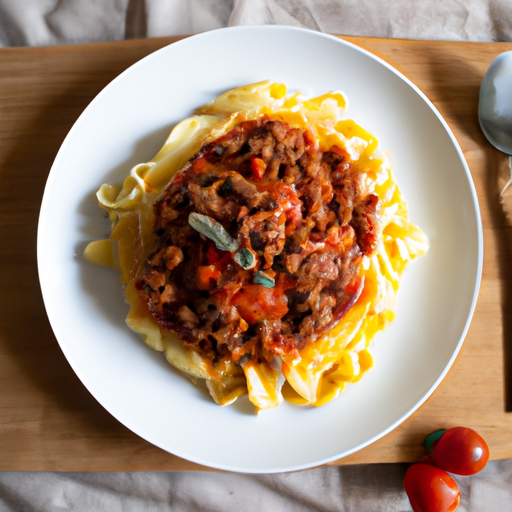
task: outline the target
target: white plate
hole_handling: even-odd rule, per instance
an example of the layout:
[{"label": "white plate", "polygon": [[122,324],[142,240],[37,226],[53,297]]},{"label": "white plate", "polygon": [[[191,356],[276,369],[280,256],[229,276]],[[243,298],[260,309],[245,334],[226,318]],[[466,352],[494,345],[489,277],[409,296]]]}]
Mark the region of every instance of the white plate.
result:
[{"label": "white plate", "polygon": [[[445,376],[460,349],[474,309],[482,267],[482,230],[475,190],[461,150],[444,120],[421,92],[391,66],[355,46],[328,35],[290,27],[256,26],[223,29],[188,38],[153,53],[124,72],[96,97],[79,118],[62,145],[48,179],[41,209],[38,238],[38,260],[41,285],[49,319],[62,350],[76,373],[95,398],[126,427],[158,447],[189,460],[212,467],[243,472],[281,472],[311,467],[344,457],[372,443],[399,425],[427,399]],[[280,407],[254,415],[247,399],[228,407],[220,407],[166,364],[163,355],[148,348],[123,322],[127,312],[117,271],[90,265],[81,256],[87,241],[109,236],[108,222],[97,206],[94,194],[102,183],[120,183],[133,165],[152,159],[174,124],[228,88],[266,79],[285,82],[290,88],[320,94],[336,88],[348,93],[351,117],[377,136],[394,159],[397,179],[409,203],[412,220],[423,228],[431,240],[431,249],[425,257],[413,263],[404,276],[395,323],[374,340],[375,366],[360,382],[349,387],[339,398],[320,408],[303,408],[284,403]]]}]

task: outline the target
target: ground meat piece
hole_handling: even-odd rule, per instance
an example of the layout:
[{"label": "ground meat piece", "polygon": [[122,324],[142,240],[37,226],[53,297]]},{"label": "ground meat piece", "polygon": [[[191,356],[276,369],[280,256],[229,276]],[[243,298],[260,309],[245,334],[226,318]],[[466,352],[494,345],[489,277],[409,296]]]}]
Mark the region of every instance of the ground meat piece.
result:
[{"label": "ground meat piece", "polygon": [[202,187],[195,183],[191,183],[189,187],[189,192],[191,200],[193,203],[196,211],[200,213],[212,216],[217,219],[222,219],[226,214],[232,217],[236,217],[240,209],[240,205],[235,202],[227,200],[220,196],[214,185],[207,187]]},{"label": "ground meat piece", "polygon": [[160,300],[164,303],[171,303],[175,301],[177,297],[177,294],[175,286],[168,284],[166,284],[164,289],[160,296]]},{"label": "ground meat piece", "polygon": [[184,257],[182,250],[178,247],[172,246],[168,246],[161,249],[148,260],[149,264],[154,267],[158,267],[164,265],[166,269],[171,270],[177,266],[183,261]]},{"label": "ground meat piece", "polygon": [[219,192],[225,197],[229,198],[237,203],[245,206],[250,209],[255,208],[268,209],[270,200],[268,194],[259,192],[258,188],[247,180],[237,172],[230,171],[227,175]]},{"label": "ground meat piece", "polygon": [[372,194],[366,198],[355,206],[351,223],[355,230],[357,237],[357,242],[363,254],[371,254],[374,250],[378,242],[378,218],[379,200],[376,195]]},{"label": "ground meat piece", "polygon": [[309,257],[307,261],[302,264],[297,273],[298,277],[296,289],[300,292],[304,292],[313,288],[318,281],[323,280],[335,280],[338,276],[338,269],[333,260],[333,254],[330,252],[315,252]]},{"label": "ground meat piece", "polygon": [[179,320],[184,327],[191,329],[198,325],[199,321],[198,317],[191,309],[186,306],[183,306],[178,309],[177,315]]},{"label": "ground meat piece", "polygon": [[[136,285],[151,314],[163,329],[177,333],[184,343],[215,363],[225,358],[242,363],[254,358],[270,363],[275,356],[295,357],[300,349],[333,327],[351,307],[361,292],[362,282],[360,278],[361,258],[375,250],[378,237],[378,201],[376,196],[365,194],[362,179],[347,153],[335,146],[325,153],[320,150],[311,131],[293,127],[285,122],[262,118],[241,123],[219,138],[204,146],[170,182],[154,205],[154,233],[158,249],[145,261],[145,271]],[[225,237],[235,240],[239,250],[227,249],[208,232],[196,231],[187,221],[192,212],[207,216],[211,225]],[[243,250],[252,262],[249,266],[240,256]]]}]

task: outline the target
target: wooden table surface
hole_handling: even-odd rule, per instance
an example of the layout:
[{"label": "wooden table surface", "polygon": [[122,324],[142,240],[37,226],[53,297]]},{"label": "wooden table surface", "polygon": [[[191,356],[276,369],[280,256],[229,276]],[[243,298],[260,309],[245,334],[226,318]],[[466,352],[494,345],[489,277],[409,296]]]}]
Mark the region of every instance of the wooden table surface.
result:
[{"label": "wooden table surface", "polygon": [[[178,38],[161,38],[75,46],[0,49],[0,470],[53,470],[76,471],[141,470],[185,470],[202,468],[158,449],[129,431],[100,406],[76,377],[61,351],[47,320],[38,282],[36,255],[36,238],[38,215],[46,179],[54,158],[66,134],[85,107],[106,84],[135,61]],[[431,399],[417,412],[394,431],[369,447],[335,463],[342,464],[415,461],[422,455],[421,443],[425,434],[438,428],[461,424],[475,428],[488,440],[492,459],[512,458],[512,369],[512,223],[498,199],[498,192],[507,170],[507,158],[488,144],[478,127],[477,110],[479,86],[486,70],[497,54],[512,49],[511,43],[426,42],[361,38],[346,38],[385,59],[404,73],[433,101],[453,130],[467,159],[475,184],[481,208],[485,241],[482,285],[476,311],[462,353],[451,372]]]}]

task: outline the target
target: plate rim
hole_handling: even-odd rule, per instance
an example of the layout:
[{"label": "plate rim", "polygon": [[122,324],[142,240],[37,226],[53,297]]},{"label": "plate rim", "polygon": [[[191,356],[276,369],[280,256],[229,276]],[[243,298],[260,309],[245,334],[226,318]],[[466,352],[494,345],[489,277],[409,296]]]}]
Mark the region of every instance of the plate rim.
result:
[{"label": "plate rim", "polygon": [[[39,280],[45,308],[49,321],[58,343],[75,374],[99,404],[112,414],[98,397],[90,391],[70,359],[65,344],[57,334],[59,331],[57,321],[46,300],[47,296],[43,264],[43,237],[45,221],[48,214],[49,189],[56,178],[60,159],[91,103],[123,79],[143,61],[156,58],[170,46],[185,45],[192,38],[196,39],[210,37],[214,33],[258,31],[262,30],[303,32],[332,40],[338,44],[345,45],[377,62],[403,81],[414,91],[437,117],[456,152],[465,173],[465,177],[471,194],[472,208],[471,214],[475,216],[476,227],[477,259],[476,275],[472,279],[473,296],[467,317],[456,347],[441,373],[433,384],[417,403],[385,429],[366,441],[342,453],[308,463],[291,467],[270,467],[262,469],[241,468],[215,464],[209,461],[174,450],[171,453],[201,465],[230,471],[245,473],[273,473],[306,469],[318,466],[344,458],[367,447],[388,434],[395,429],[421,407],[436,391],[458,358],[472,320],[478,299],[483,269],[483,228],[478,198],[472,176],[460,145],[449,125],[429,98],[405,75],[382,58],[359,46],[340,37],[303,28],[283,25],[252,25],[222,28],[191,36],[177,41],[156,50],[131,65],[113,79],[95,96],[76,120],[64,139],[56,155],[47,179],[39,213],[37,236],[37,264]],[[133,430],[117,417],[113,415],[120,423],[143,439],[148,440]],[[167,449],[151,441],[147,441],[169,453]]]}]

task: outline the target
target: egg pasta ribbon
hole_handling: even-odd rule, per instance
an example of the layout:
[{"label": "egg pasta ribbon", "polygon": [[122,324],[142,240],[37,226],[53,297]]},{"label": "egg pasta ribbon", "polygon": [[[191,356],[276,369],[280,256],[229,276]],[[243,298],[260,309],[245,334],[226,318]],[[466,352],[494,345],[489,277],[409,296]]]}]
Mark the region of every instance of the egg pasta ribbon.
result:
[{"label": "egg pasta ribbon", "polygon": [[170,364],[196,380],[202,380],[216,403],[227,405],[246,393],[257,410],[275,407],[285,399],[294,404],[321,406],[336,397],[350,383],[356,382],[373,364],[370,341],[393,320],[396,300],[402,275],[409,262],[427,253],[429,242],[424,232],[410,221],[407,206],[394,177],[390,157],[380,147],[377,139],[347,116],[348,98],[338,90],[310,99],[298,92],[288,93],[286,85],[265,81],[229,90],[176,125],[153,160],[133,167],[121,187],[104,184],[97,193],[99,204],[109,215],[111,231],[108,239],[91,242],[83,253],[88,260],[119,269],[129,311],[126,322],[151,348],[163,352]]}]

